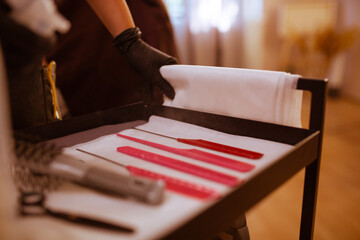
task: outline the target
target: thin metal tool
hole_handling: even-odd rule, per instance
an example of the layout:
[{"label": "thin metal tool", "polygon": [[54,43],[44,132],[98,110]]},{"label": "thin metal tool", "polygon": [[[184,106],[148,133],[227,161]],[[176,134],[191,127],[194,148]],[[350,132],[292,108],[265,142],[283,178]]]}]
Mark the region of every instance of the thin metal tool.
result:
[{"label": "thin metal tool", "polygon": [[127,169],[131,174],[157,180],[163,180],[166,184],[166,188],[175,192],[179,193],[196,198],[201,199],[218,199],[221,195],[217,191],[211,188],[179,179],[165,175],[143,169],[133,166],[125,165],[117,162],[108,158],[77,148],[77,150],[95,157],[99,158]]},{"label": "thin metal tool", "polygon": [[86,151],[78,148],[76,148],[76,150],[92,156],[99,158],[114,164],[120,166],[124,168],[128,167],[127,166],[118,162],[115,161],[108,158],[106,158],[102,156]]},{"label": "thin metal tool", "polygon": [[171,137],[166,135],[164,135],[141,129],[134,127],[133,128],[133,129],[160,136],[168,138],[173,139],[179,142],[191,145],[208,149],[216,151],[234,155],[243,157],[251,159],[259,159],[264,155],[261,153],[247,150],[239,148],[221,144],[201,139],[188,139]]}]

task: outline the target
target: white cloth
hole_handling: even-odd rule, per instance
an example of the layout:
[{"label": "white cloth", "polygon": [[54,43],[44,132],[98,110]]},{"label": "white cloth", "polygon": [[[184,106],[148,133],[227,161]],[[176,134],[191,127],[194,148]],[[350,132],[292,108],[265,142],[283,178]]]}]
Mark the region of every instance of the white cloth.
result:
[{"label": "white cloth", "polygon": [[296,91],[297,81],[300,75],[295,75],[283,72],[256,70],[236,68],[214,67],[190,65],[172,65],[160,67],[160,71],[163,77],[170,82],[175,89],[176,95],[174,100],[166,99],[163,105],[212,113],[254,120],[298,127],[301,127],[301,112],[302,96],[301,91]]},{"label": "white cloth", "polygon": [[[251,171],[244,173],[177,155],[137,143],[111,134],[65,149],[65,153],[81,159],[87,164],[99,166],[116,171],[125,172],[123,168],[76,150],[77,148],[97,154],[122,164],[134,166],[195,183],[214,189],[222,194],[226,194],[233,189],[225,185],[149,162],[125,155],[115,151],[118,146],[130,146],[174,158],[181,161],[204,167],[234,176],[247,181],[254,177],[267,167],[280,159],[294,148],[290,145],[259,139],[228,134],[194,125],[156,116],[152,116],[147,123],[137,127],[141,129],[174,137],[189,138],[198,138],[210,141],[223,143],[232,146],[260,152],[265,155],[259,160],[253,160],[192,146],[167,138],[133,129],[121,130],[122,134],[174,147],[188,149],[192,148],[232,158],[244,162],[254,164],[255,168]],[[105,236],[93,235],[97,232],[92,231],[74,232],[75,236],[69,236],[70,239],[106,239],[129,240],[158,239],[203,211],[212,205],[214,201],[203,201],[166,190],[164,202],[156,206],[145,204],[129,199],[119,198],[76,186],[68,184],[58,190],[49,194],[45,205],[55,210],[69,211],[73,213],[85,214],[95,217],[124,224],[135,228],[136,232],[130,235],[122,234],[114,236],[106,233]]]}]

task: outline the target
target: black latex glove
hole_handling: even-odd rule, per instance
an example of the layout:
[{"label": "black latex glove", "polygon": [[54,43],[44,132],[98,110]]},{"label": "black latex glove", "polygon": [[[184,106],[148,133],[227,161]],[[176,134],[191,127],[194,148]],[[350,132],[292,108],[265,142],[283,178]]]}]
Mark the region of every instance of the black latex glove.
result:
[{"label": "black latex glove", "polygon": [[141,33],[138,27],[133,27],[135,28],[130,28],[124,31],[115,38],[113,42],[116,47],[121,54],[124,55],[130,66],[139,74],[152,84],[158,87],[165,95],[171,99],[174,99],[175,95],[175,91],[171,85],[162,77],[159,70],[161,66],[166,65],[177,64],[177,60],[175,58],[168,55],[152,47],[146,43],[141,39]]}]

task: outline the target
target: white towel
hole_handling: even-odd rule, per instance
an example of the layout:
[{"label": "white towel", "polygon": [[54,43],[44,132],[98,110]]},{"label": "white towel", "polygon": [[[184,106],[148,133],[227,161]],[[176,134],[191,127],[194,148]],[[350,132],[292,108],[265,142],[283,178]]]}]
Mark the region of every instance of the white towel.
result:
[{"label": "white towel", "polygon": [[283,72],[273,71],[253,70],[249,69],[185,65],[172,65],[160,67],[160,71],[163,77],[170,82],[175,89],[176,95],[174,100],[166,99],[164,105],[169,106],[242,118],[285,125],[297,127],[301,127],[301,112],[302,96],[301,91],[296,91],[297,81],[300,75],[295,75]]},{"label": "white towel", "polygon": [[[208,140],[263,153],[263,157],[257,161],[237,156],[231,156],[232,159],[252,164],[256,166],[254,170],[244,173],[188,158],[170,153],[119,137],[112,133],[84,143],[64,149],[64,153],[71,155],[80,159],[90,165],[100,166],[114,171],[125,172],[123,168],[76,150],[78,148],[100,155],[122,164],[134,166],[202,185],[214,189],[222,194],[227,194],[232,190],[230,187],[189,174],[119,153],[116,148],[122,146],[130,146],[174,158],[178,160],[200,166],[234,176],[244,180],[249,181],[283,156],[293,150],[294,146],[286,144],[260,139],[228,134],[194,125],[156,116],[151,116],[148,122],[137,127],[141,129],[180,138],[196,138]],[[47,197],[46,206],[58,211],[67,211],[74,214],[83,214],[112,222],[122,223],[135,228],[136,232],[130,235],[108,232],[103,236],[95,236],[96,232],[85,229],[77,238],[71,235],[66,239],[109,239],[124,240],[161,239],[163,235],[186,222],[212,205],[213,201],[203,201],[169,191],[165,191],[165,198],[163,203],[157,206],[140,203],[130,199],[124,199],[69,184],[65,184],[59,189],[48,194]],[[127,129],[120,132],[126,135],[131,136],[177,148],[190,149],[199,148],[156,135],[132,129]],[[78,139],[86,134],[93,136],[107,129],[111,126],[103,126],[99,128],[73,134],[72,137]],[[200,150],[223,156],[230,157],[226,154],[205,149]],[[119,126],[113,125],[114,129],[119,129]]]}]

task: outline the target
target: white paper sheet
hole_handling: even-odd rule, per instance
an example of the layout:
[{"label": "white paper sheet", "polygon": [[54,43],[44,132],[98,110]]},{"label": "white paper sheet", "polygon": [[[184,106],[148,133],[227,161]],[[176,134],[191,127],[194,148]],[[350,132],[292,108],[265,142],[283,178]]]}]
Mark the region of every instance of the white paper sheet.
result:
[{"label": "white paper sheet", "polygon": [[[223,194],[232,190],[227,186],[181,172],[128,156],[117,152],[116,148],[120,146],[130,146],[172,157],[187,162],[233,175],[246,181],[256,175],[264,168],[292,149],[293,146],[264,140],[227,134],[193,125],[156,116],[152,116],[149,122],[138,127],[146,130],[168,135],[173,137],[194,138],[194,137],[264,153],[263,157],[257,161],[203,149],[200,150],[211,152],[256,165],[255,169],[247,173],[243,173],[176,155],[124,139],[113,134],[107,135],[86,143],[80,144],[66,149],[66,153],[77,157],[90,164],[111,168],[116,171],[126,171],[122,168],[106,161],[85,154],[76,150],[78,148],[100,155],[126,165],[131,165],[179,178],[213,188]],[[109,196],[89,189],[67,184],[57,191],[50,194],[47,201],[47,205],[53,208],[88,214],[101,218],[132,226],[136,229],[136,233],[131,235],[121,234],[116,236],[116,239],[156,239],[169,232],[210,206],[215,201],[204,201],[178,194],[167,190],[165,200],[161,205],[153,206],[137,202],[133,200]],[[174,147],[183,148],[197,148],[174,140],[132,129],[121,131],[122,134],[144,139]],[[83,237],[89,234],[77,232]],[[112,239],[115,235],[105,235]]]}]

